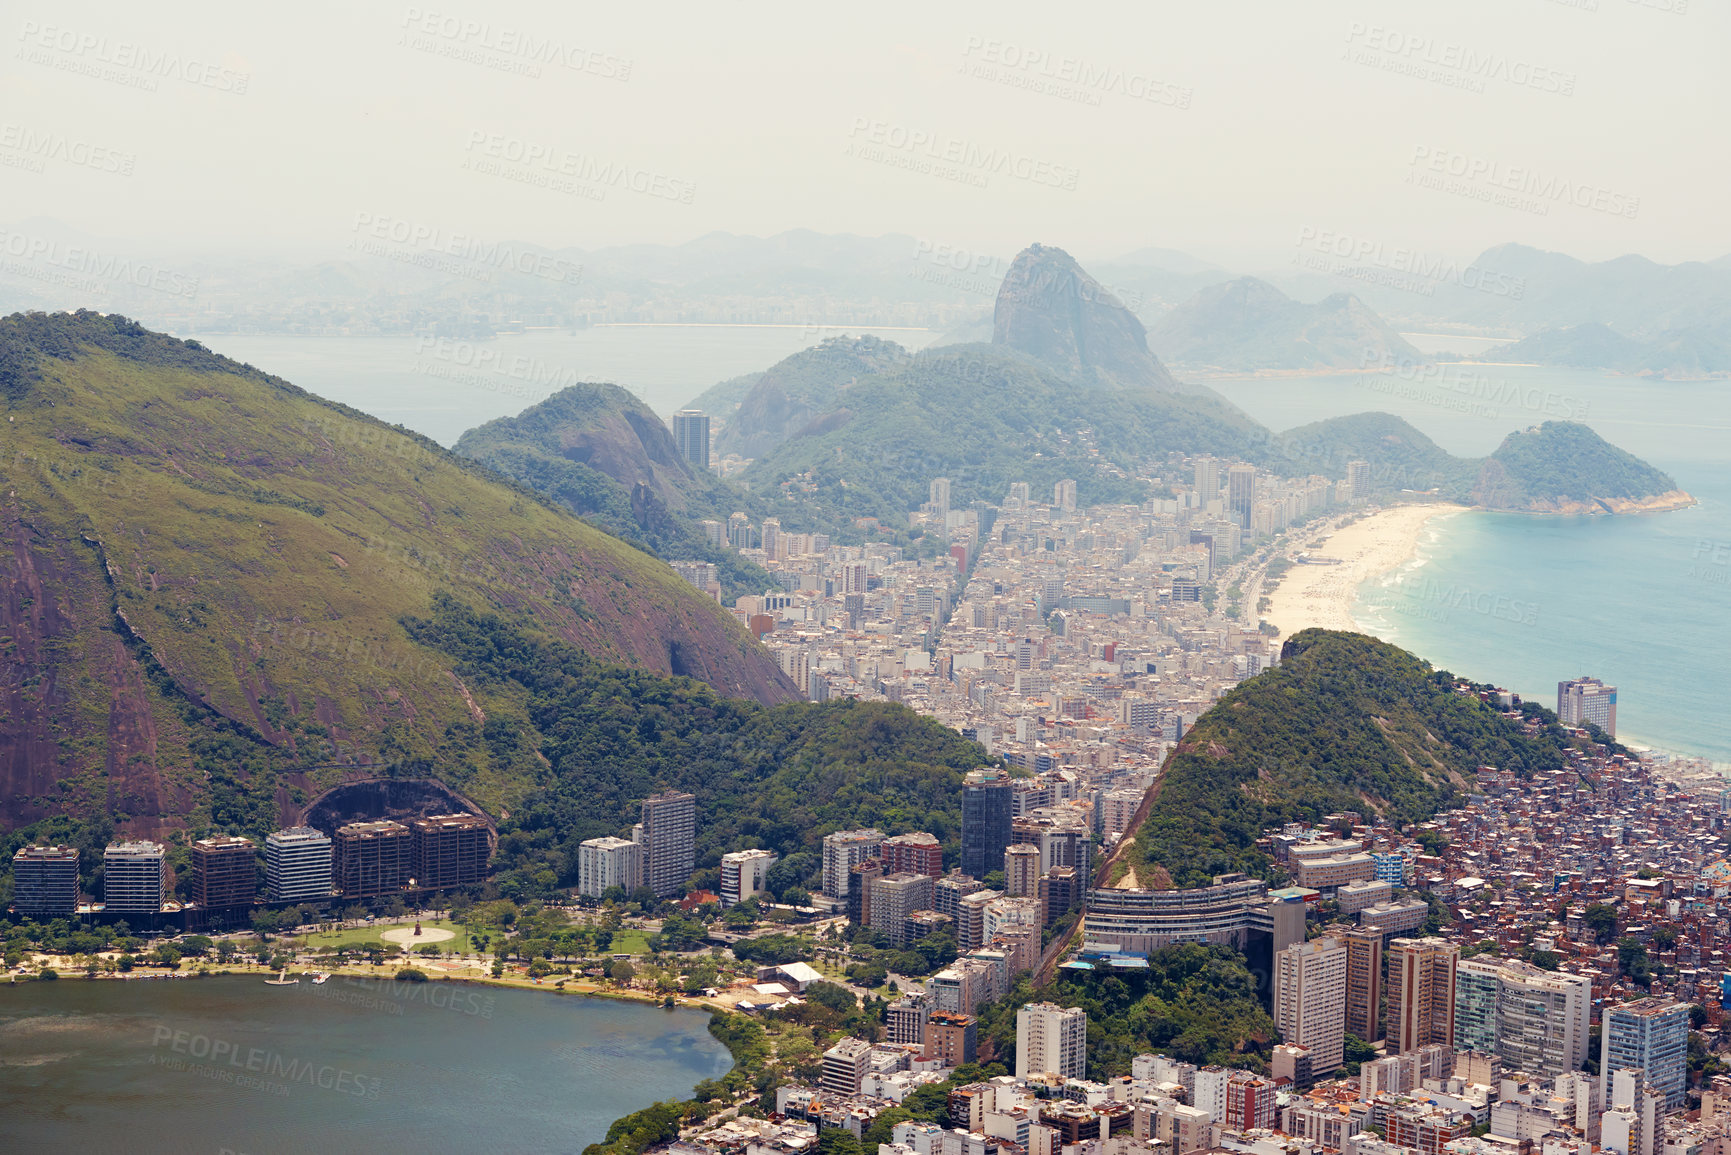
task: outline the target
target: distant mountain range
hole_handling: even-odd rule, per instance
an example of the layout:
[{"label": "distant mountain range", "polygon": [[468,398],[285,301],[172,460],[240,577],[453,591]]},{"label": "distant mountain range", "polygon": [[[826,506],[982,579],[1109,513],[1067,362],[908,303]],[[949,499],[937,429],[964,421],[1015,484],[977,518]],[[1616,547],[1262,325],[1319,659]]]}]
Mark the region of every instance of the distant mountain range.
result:
[{"label": "distant mountain range", "polygon": [[1696,378],[1731,372],[1731,328],[1693,328],[1666,332],[1649,341],[1622,336],[1606,324],[1596,322],[1560,329],[1546,330],[1525,339],[1482,352],[1475,359],[1488,362],[1554,365],[1567,367],[1609,369],[1628,374],[1681,378]]},{"label": "distant mountain range", "polygon": [[1149,334],[1149,343],[1164,360],[1187,367],[1237,372],[1269,370],[1358,369],[1373,363],[1410,362],[1422,359],[1421,353],[1355,295],[1338,292],[1314,304],[1300,303],[1258,278],[1245,277],[1204,287],[1196,295],[1161,318]]}]

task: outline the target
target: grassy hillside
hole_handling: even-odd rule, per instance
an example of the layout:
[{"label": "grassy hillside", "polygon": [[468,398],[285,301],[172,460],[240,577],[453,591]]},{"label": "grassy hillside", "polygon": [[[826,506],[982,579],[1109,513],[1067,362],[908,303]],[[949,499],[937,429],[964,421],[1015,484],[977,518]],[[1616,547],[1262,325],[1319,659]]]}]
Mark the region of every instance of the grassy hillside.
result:
[{"label": "grassy hillside", "polygon": [[1314,821],[1338,809],[1367,810],[1403,821],[1419,821],[1452,802],[1479,766],[1490,765],[1525,773],[1564,765],[1561,731],[1543,729],[1536,736],[1456,686],[1458,680],[1407,652],[1365,635],[1310,629],[1286,641],[1280,666],[1234,688],[1190,730],[1170,757],[1147,820],[1136,833],[1134,865],[1144,886],[1164,873],[1178,887],[1205,885],[1214,874],[1235,870],[1263,875],[1271,864],[1253,845],[1266,828],[1290,821]]},{"label": "grassy hillside", "polygon": [[709,545],[698,523],[705,518],[725,521],[734,510],[753,511],[751,498],[708,472],[696,472],[682,459],[665,424],[641,401],[617,385],[587,383],[570,387],[514,417],[494,420],[465,433],[454,448],[458,455],[477,460],[542,494],[615,535],[637,543],[667,560],[695,559],[716,563],[727,603],[740,595],[760,593],[776,584],[772,576],[731,549]]},{"label": "grassy hillside", "polygon": [[[0,693],[0,821],[11,826],[53,813],[112,814],[138,834],[243,812],[289,816],[298,800],[346,774],[307,766],[388,762],[443,775],[433,756],[451,725],[484,722],[488,704],[399,623],[442,593],[606,660],[703,678],[724,692],[781,702],[794,694],[771,660],[729,617],[652,557],[415,436],[119,317],[19,315],[0,321],[0,393],[5,402],[0,571],[0,651],[11,674]],[[517,769],[481,768],[470,795],[497,810],[527,788]]]}]

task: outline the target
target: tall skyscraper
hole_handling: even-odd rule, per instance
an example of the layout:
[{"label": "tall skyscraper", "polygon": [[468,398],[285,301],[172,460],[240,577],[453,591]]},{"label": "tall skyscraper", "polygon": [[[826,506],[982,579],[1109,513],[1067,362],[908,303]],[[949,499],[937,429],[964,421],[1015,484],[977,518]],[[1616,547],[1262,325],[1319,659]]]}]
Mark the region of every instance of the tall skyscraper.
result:
[{"label": "tall skyscraper", "polygon": [[1345,1012],[1345,1031],[1365,1042],[1372,1042],[1381,1037],[1382,933],[1374,927],[1354,927],[1339,935],[1347,950],[1347,988]]},{"label": "tall skyscraper", "polygon": [[1049,1073],[1068,1078],[1084,1078],[1086,1071],[1085,1057],[1087,1016],[1082,1008],[1062,1008],[1050,1003],[1029,1003],[1020,1008],[1017,1015],[1016,1074],[1019,1078]]},{"label": "tall skyscraper", "polygon": [[80,879],[78,850],[72,847],[50,846],[24,846],[13,856],[14,906],[18,913],[36,918],[51,918],[76,913]]},{"label": "tall skyscraper", "polygon": [[1072,479],[1062,479],[1054,485],[1054,505],[1066,512],[1073,512],[1077,506],[1077,482]]},{"label": "tall skyscraper", "polygon": [[412,876],[414,838],[407,825],[388,820],[352,823],[339,828],[334,839],[334,863],[337,885],[346,898],[377,896],[402,890]]},{"label": "tall skyscraper", "polygon": [[1347,989],[1348,949],[1344,943],[1332,937],[1326,937],[1292,944],[1274,954],[1274,974],[1273,1017],[1285,1043],[1308,1047],[1312,1071],[1321,1078],[1332,1074],[1343,1062]]},{"label": "tall skyscraper", "polygon": [[641,805],[646,883],[661,899],[682,894],[694,867],[695,821],[695,798],[692,794],[668,790],[645,799]]},{"label": "tall skyscraper", "polygon": [[464,813],[418,818],[409,823],[413,839],[412,875],[417,888],[440,889],[481,882],[486,877],[490,853],[490,828],[486,820],[478,815]]},{"label": "tall skyscraper", "polygon": [[876,829],[838,830],[823,838],[823,861],[822,884],[824,894],[834,898],[844,899],[849,897],[850,871],[862,862],[881,857],[881,848],[885,840],[883,832]]},{"label": "tall skyscraper", "polygon": [[1041,854],[1039,846],[1022,843],[1006,848],[1003,868],[1005,873],[1005,893],[1009,896],[1037,896],[1041,869]]},{"label": "tall skyscraper", "polygon": [[1396,939],[1389,943],[1387,977],[1387,1018],[1385,1036],[1389,1049],[1395,1053],[1412,1051],[1435,1042],[1452,1045],[1456,970],[1460,948],[1439,938]]},{"label": "tall skyscraper", "polygon": [[616,886],[628,894],[644,884],[643,847],[640,843],[616,837],[602,837],[583,841],[579,846],[579,894],[599,898],[608,890]]},{"label": "tall skyscraper", "polygon": [[1557,712],[1561,725],[1579,728],[1590,722],[1614,739],[1616,732],[1617,688],[1603,683],[1599,678],[1582,677],[1572,680],[1559,682]]},{"label": "tall skyscraper", "polygon": [[1226,485],[1227,495],[1226,507],[1228,514],[1236,519],[1238,525],[1249,529],[1252,525],[1252,512],[1256,502],[1256,472],[1254,467],[1249,465],[1235,465],[1228,468]]},{"label": "tall skyscraper", "polygon": [[684,409],[675,414],[673,420],[674,438],[680,455],[697,470],[707,471],[710,467],[710,417],[703,412],[693,409]]},{"label": "tall skyscraper", "polygon": [[918,910],[931,910],[934,904],[934,878],[923,874],[890,874],[869,881],[869,902],[864,923],[899,947],[907,945],[907,917]]},{"label": "tall skyscraper", "polygon": [[1218,497],[1220,485],[1219,461],[1213,457],[1203,456],[1196,459],[1194,470],[1194,485],[1200,504],[1205,508],[1208,502]]},{"label": "tall skyscraper", "polygon": [[1579,1070],[1589,1051],[1592,981],[1584,975],[1547,971],[1520,960],[1508,960],[1499,970],[1496,1018],[1496,1054],[1513,1069],[1553,1076]]},{"label": "tall skyscraper", "polygon": [[1027,506],[1030,501],[1030,490],[1029,483],[1023,482],[1011,483],[1008,497],[1009,501],[1021,507]]},{"label": "tall skyscraper", "polygon": [[1346,480],[1351,489],[1351,497],[1356,500],[1362,500],[1368,496],[1372,487],[1371,468],[1368,462],[1361,460],[1348,461],[1346,468]]},{"label": "tall skyscraper", "polygon": [[987,874],[1002,869],[1005,852],[1010,844],[1013,818],[1013,802],[1011,782],[1007,774],[999,770],[981,769],[969,773],[965,781],[962,802],[962,826],[961,871],[982,880]]},{"label": "tall skyscraper", "polygon": [[1610,1075],[1619,1069],[1636,1068],[1642,1071],[1647,1085],[1664,1095],[1666,1112],[1676,1111],[1684,1105],[1687,1082],[1687,1042],[1689,1015],[1687,1004],[1651,997],[1604,1008],[1601,1015],[1600,1090],[1601,1105],[1607,1104]]},{"label": "tall skyscraper", "polygon": [[273,832],[265,840],[267,894],[271,902],[312,902],[329,900],[333,891],[333,842],[327,835],[312,827],[296,827]]},{"label": "tall skyscraper", "polygon": [[1453,1043],[1457,1049],[1493,1054],[1497,1051],[1497,1005],[1501,966],[1498,958],[1481,956],[1458,961],[1456,972],[1454,1034]]},{"label": "tall skyscraper", "polygon": [[929,504],[935,514],[947,514],[951,508],[951,480],[945,476],[933,480],[929,487]]},{"label": "tall skyscraper", "polygon": [[254,843],[244,837],[217,835],[193,843],[190,849],[193,874],[191,889],[193,901],[207,910],[252,906],[257,892],[257,873]]},{"label": "tall skyscraper", "polygon": [[109,844],[104,851],[104,905],[107,914],[158,914],[161,910],[165,893],[165,848],[156,842],[140,841]]}]

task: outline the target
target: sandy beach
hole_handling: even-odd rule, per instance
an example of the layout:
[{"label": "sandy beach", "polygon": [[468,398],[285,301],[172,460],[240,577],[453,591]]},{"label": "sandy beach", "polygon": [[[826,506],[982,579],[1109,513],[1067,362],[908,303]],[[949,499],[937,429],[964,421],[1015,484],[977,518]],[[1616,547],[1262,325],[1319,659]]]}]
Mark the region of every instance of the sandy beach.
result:
[{"label": "sandy beach", "polygon": [[1434,518],[1452,516],[1467,511],[1462,505],[1428,503],[1399,506],[1379,511],[1336,531],[1309,552],[1310,557],[1336,559],[1339,564],[1294,564],[1270,596],[1270,607],[1262,616],[1286,636],[1308,627],[1361,631],[1351,610],[1358,585],[1402,565],[1415,555],[1424,526]]}]

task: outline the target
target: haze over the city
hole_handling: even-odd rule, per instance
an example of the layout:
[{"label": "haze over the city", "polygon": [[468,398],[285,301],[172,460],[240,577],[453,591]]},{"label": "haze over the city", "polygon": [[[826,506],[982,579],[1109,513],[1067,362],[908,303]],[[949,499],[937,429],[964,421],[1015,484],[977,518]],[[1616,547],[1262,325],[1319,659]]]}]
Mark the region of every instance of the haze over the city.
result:
[{"label": "haze over the city", "polygon": [[292,14],[219,5],[21,4],[9,10],[1,76],[0,225],[48,221],[140,251],[315,258],[340,254],[360,213],[555,248],[683,242],[715,230],[766,236],[791,228],[872,236],[898,232],[1006,257],[1036,238],[1094,259],[1160,245],[1242,269],[1286,262],[1304,229],[1467,257],[1509,240],[1596,261],[1636,252],[1665,263],[1718,258],[1731,248],[1722,201],[1730,161],[1714,146],[1728,97],[1719,58],[1731,32],[1724,7],[1685,0],[1468,0],[1456,3],[1257,3],[1124,5],[1082,21],[1055,5],[882,5],[854,12],[778,3],[654,6],[302,4]]}]

